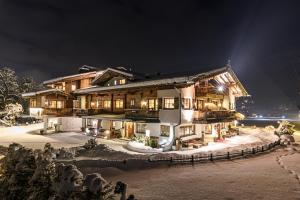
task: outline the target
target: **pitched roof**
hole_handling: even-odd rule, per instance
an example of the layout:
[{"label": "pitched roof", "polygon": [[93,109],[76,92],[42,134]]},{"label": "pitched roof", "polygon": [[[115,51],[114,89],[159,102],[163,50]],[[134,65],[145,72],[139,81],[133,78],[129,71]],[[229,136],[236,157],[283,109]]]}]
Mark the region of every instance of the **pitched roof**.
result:
[{"label": "pitched roof", "polygon": [[22,96],[23,98],[36,96],[36,95],[40,94],[51,93],[59,93],[63,95],[69,95],[62,90],[54,88],[52,88],[50,89],[42,90],[34,92],[23,93]]}]

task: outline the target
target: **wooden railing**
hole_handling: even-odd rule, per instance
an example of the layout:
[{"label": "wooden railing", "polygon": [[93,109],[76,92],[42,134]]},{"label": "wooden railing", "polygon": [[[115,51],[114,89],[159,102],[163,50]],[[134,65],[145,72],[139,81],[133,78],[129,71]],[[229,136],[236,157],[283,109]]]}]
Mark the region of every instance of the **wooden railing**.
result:
[{"label": "wooden railing", "polygon": [[194,114],[194,121],[212,120],[222,120],[227,119],[232,120],[236,118],[235,115],[236,112],[235,111],[225,110],[220,110],[218,111],[195,111]]},{"label": "wooden railing", "polygon": [[125,109],[125,117],[129,119],[158,119],[159,117],[159,112],[155,110],[141,109]]},{"label": "wooden railing", "polygon": [[70,108],[44,108],[43,113],[45,115],[52,115],[59,116],[68,115],[72,115],[72,110],[74,109]]}]

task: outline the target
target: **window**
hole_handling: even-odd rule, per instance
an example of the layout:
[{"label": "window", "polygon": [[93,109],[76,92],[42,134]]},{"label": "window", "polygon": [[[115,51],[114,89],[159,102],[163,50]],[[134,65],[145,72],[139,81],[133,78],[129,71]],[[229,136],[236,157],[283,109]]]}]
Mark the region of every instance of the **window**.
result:
[{"label": "window", "polygon": [[165,125],[161,125],[160,128],[161,132],[160,130],[161,134],[161,136],[166,136],[167,138],[170,134],[170,126]]},{"label": "window", "polygon": [[111,101],[109,100],[104,100],[103,103],[103,108],[107,108],[106,109],[111,107]]},{"label": "window", "polygon": [[96,101],[91,101],[90,106],[90,107],[94,109],[98,107],[98,102]]},{"label": "window", "polygon": [[174,109],[174,98],[164,98],[164,108],[169,109]]},{"label": "window", "polygon": [[184,135],[190,135],[194,134],[194,126],[182,126],[184,127],[180,127],[181,133]]},{"label": "window", "polygon": [[122,109],[123,107],[123,100],[121,99],[116,99],[115,102],[115,108],[118,109]]},{"label": "window", "polygon": [[56,108],[56,103],[58,103],[54,100],[50,100],[49,102],[49,106],[48,104],[49,108]]},{"label": "window", "polygon": [[135,99],[131,99],[130,102],[130,106],[133,107],[135,106]]},{"label": "window", "polygon": [[30,102],[30,107],[36,107],[37,106],[36,103],[36,99],[31,99]]},{"label": "window", "polygon": [[114,80],[114,85],[117,85],[117,80]]},{"label": "window", "polygon": [[146,124],[141,123],[137,123],[136,126],[136,132],[139,133],[145,133],[146,131]]},{"label": "window", "polygon": [[189,102],[191,102],[189,98],[183,98],[182,101],[183,109],[188,109],[186,110],[191,109],[191,103]]},{"label": "window", "polygon": [[125,79],[121,79],[120,81],[119,79],[119,84],[121,85],[126,83],[126,80]]},{"label": "window", "polygon": [[158,107],[156,106],[158,106],[157,101],[156,99],[148,99],[148,109],[151,110],[157,110]]},{"label": "window", "polygon": [[197,109],[199,110],[203,110],[204,105],[204,101],[202,100],[197,100]]},{"label": "window", "polygon": [[63,108],[64,106],[64,102],[62,101],[57,101],[57,108]]},{"label": "window", "polygon": [[76,90],[76,84],[74,83],[72,83],[71,88],[72,91]]},{"label": "window", "polygon": [[73,108],[80,108],[80,101],[78,100],[73,100]]}]

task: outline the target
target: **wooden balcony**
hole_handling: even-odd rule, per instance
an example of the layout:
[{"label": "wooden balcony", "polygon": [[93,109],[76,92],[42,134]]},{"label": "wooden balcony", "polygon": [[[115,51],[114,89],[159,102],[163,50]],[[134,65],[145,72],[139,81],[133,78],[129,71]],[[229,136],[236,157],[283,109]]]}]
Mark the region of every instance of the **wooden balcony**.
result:
[{"label": "wooden balcony", "polygon": [[136,120],[151,120],[158,121],[159,117],[159,111],[155,110],[141,109],[125,109],[125,117],[129,119]]},{"label": "wooden balcony", "polygon": [[44,108],[43,113],[43,115],[47,115],[60,116],[65,116],[72,115],[72,113],[73,109],[71,108]]},{"label": "wooden balcony", "polygon": [[213,111],[195,111],[193,116],[194,120],[192,120],[196,123],[206,122],[216,122],[231,121],[236,119],[236,113],[235,111],[225,110],[215,110]]}]

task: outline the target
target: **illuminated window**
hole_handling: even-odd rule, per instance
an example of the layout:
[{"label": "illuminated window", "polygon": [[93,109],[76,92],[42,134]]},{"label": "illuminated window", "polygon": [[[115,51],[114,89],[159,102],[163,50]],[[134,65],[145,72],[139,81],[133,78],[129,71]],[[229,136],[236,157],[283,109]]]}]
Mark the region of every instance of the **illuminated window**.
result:
[{"label": "illuminated window", "polygon": [[97,103],[98,105],[97,101],[91,101],[90,106],[90,107],[94,109],[97,108]]},{"label": "illuminated window", "polygon": [[63,108],[64,106],[64,102],[62,101],[57,101],[57,108]]},{"label": "illuminated window", "polygon": [[199,110],[203,110],[204,106],[204,100],[197,100],[197,109]]},{"label": "illuminated window", "polygon": [[103,108],[111,108],[111,101],[109,100],[104,100],[103,103]]},{"label": "illuminated window", "polygon": [[161,125],[160,128],[161,137],[162,136],[167,136],[167,138],[170,134],[170,126],[165,125]]},{"label": "illuminated window", "polygon": [[80,108],[80,101],[78,100],[73,100],[73,108]]},{"label": "illuminated window", "polygon": [[174,107],[174,101],[175,103],[174,98],[164,98],[164,108],[169,109],[174,109],[175,105]]},{"label": "illuminated window", "polygon": [[30,107],[33,107],[31,108],[38,106],[36,104],[36,102],[37,104],[36,99],[30,99]]},{"label": "illuminated window", "polygon": [[124,79],[120,79],[119,82],[120,86],[121,85],[126,83],[126,80]]},{"label": "illuminated window", "polygon": [[148,109],[151,110],[157,110],[158,106],[158,104],[157,99],[148,99]]},{"label": "illuminated window", "polygon": [[183,98],[182,101],[183,109],[191,109],[191,103],[189,102],[191,102],[189,98]]},{"label": "illuminated window", "polygon": [[114,85],[117,85],[117,80],[114,80]]},{"label": "illuminated window", "polygon": [[121,99],[116,99],[115,102],[115,108],[118,109],[122,109],[123,107],[123,100]]},{"label": "illuminated window", "polygon": [[73,83],[71,86],[71,90],[73,91],[76,90],[76,84]]},{"label": "illuminated window", "polygon": [[139,133],[145,133],[146,131],[146,124],[142,123],[137,123],[136,126],[136,130],[137,128],[136,132]]},{"label": "illuminated window", "polygon": [[48,107],[49,105],[49,108],[56,108],[56,101],[52,100],[50,100],[49,103]]},{"label": "illuminated window", "polygon": [[131,99],[130,102],[130,106],[133,107],[135,106],[135,99]]},{"label": "illuminated window", "polygon": [[184,127],[180,127],[180,132],[184,135],[190,135],[194,134],[194,126],[182,126]]}]

